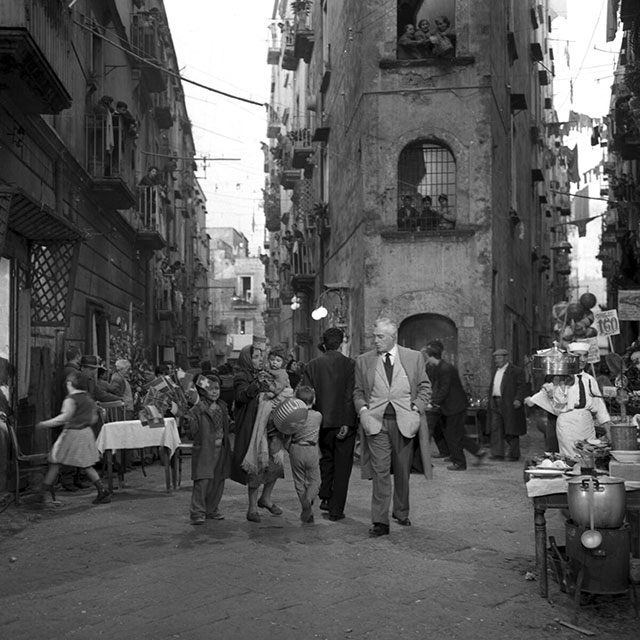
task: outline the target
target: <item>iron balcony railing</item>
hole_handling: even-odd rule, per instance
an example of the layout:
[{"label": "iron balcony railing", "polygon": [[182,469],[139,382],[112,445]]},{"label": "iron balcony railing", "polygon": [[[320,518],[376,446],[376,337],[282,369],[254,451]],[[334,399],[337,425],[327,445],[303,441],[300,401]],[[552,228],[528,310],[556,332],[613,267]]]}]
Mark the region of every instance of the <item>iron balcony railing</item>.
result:
[{"label": "iron balcony railing", "polygon": [[140,218],[141,230],[147,232],[154,232],[160,235],[164,239],[166,239],[166,218],[163,213],[164,209],[164,201],[162,193],[162,188],[159,186],[138,186],[138,211]]}]

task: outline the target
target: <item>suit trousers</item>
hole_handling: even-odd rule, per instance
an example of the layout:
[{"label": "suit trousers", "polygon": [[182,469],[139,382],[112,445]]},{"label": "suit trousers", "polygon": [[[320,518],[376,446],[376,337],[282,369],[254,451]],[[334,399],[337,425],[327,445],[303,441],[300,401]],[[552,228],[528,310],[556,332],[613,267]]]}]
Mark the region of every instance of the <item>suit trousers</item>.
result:
[{"label": "suit trousers", "polygon": [[[517,460],[520,456],[520,449],[519,436],[505,434],[505,421],[499,406],[499,402],[492,399],[491,416],[490,437],[491,455],[498,457],[505,457]],[[506,453],[505,450],[505,442],[506,444]]]},{"label": "suit trousers", "polygon": [[292,443],[289,450],[291,470],[295,489],[302,507],[306,508],[311,504],[318,494],[320,483],[320,472],[317,446],[299,445]]},{"label": "suit trousers", "polygon": [[451,462],[465,468],[467,467],[464,449],[476,456],[480,449],[479,444],[469,437],[466,433],[465,424],[466,423],[466,408],[463,412],[443,417],[445,424],[444,431],[450,454]]},{"label": "suit trousers", "polygon": [[193,480],[193,484],[190,509],[190,515],[191,519],[200,519],[204,517],[209,516],[217,512],[219,504],[223,495],[225,480],[216,473],[216,477]]},{"label": "suit trousers", "polygon": [[350,429],[346,438],[342,440],[337,440],[338,428],[320,428],[319,443],[321,455],[320,462],[321,483],[319,493],[320,499],[329,501],[329,515],[341,515],[345,508],[350,477],[352,470],[356,433],[356,429]]},{"label": "suit trousers", "polygon": [[389,524],[389,509],[392,495],[391,482],[391,468],[393,468],[393,514],[402,520],[409,517],[409,487],[410,473],[413,454],[413,439],[407,438],[400,433],[395,417],[391,418],[384,417],[382,423],[382,429],[377,435],[367,436],[373,477],[372,504],[371,510],[373,523]]}]

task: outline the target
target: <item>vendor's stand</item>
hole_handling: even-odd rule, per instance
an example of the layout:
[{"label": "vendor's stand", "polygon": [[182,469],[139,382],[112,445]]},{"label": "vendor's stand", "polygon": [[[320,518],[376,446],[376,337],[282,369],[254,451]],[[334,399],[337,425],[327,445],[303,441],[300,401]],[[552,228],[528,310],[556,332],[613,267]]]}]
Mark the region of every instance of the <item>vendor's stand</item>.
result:
[{"label": "vendor's stand", "polygon": [[[631,558],[640,559],[640,460],[623,463],[613,457],[610,442],[605,438],[590,438],[574,443],[574,459],[555,453],[541,453],[530,460],[525,471],[525,485],[528,497],[532,498],[534,510],[535,548],[540,596],[548,596],[548,556],[552,556],[554,573],[562,589],[573,593],[576,606],[576,618],[582,593],[599,594],[629,593],[636,607],[635,588],[630,579]],[[534,368],[544,375],[567,376],[576,373],[574,360],[555,346],[551,349],[534,356]],[[568,510],[571,517],[565,524],[566,540],[564,555],[552,537],[549,541],[551,549],[547,549],[546,509]]]}]

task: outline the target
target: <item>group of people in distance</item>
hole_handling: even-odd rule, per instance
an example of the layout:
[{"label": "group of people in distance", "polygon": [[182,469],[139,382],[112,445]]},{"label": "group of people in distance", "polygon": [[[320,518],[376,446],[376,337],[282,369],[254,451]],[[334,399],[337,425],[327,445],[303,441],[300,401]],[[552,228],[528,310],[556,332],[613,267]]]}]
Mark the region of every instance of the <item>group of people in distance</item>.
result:
[{"label": "group of people in distance", "polygon": [[434,57],[453,57],[455,53],[455,36],[451,31],[450,19],[444,15],[434,18],[434,27],[432,27],[428,19],[424,18],[419,20],[417,28],[412,24],[404,25],[403,31],[398,40],[398,59],[420,59]]},{"label": "group of people in distance", "polygon": [[434,207],[431,195],[425,195],[422,199],[422,206],[419,212],[413,205],[414,201],[412,195],[406,195],[402,197],[402,203],[397,215],[397,225],[399,230],[409,231],[451,230],[456,228],[456,219],[455,210],[449,207],[448,197],[445,193],[438,196],[438,208]]}]

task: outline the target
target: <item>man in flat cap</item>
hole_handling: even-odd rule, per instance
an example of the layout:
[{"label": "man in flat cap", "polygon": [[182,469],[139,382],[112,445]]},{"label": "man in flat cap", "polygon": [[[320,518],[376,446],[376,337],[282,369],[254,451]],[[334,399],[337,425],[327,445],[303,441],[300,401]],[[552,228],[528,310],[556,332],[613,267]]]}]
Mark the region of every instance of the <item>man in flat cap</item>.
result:
[{"label": "man in flat cap", "polygon": [[491,459],[517,461],[520,457],[520,448],[519,437],[526,434],[526,421],[524,405],[524,401],[527,391],[524,369],[512,364],[509,360],[509,353],[506,349],[500,348],[493,352],[495,369],[489,391],[489,412]]}]

